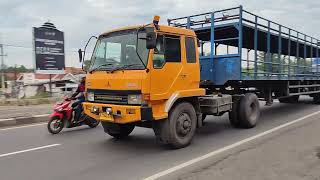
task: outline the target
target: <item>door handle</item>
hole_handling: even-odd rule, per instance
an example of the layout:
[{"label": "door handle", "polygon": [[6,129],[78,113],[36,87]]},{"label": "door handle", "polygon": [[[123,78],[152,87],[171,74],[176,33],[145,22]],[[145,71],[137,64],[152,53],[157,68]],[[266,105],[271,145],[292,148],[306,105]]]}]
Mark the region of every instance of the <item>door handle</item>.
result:
[{"label": "door handle", "polygon": [[180,77],[185,78],[187,75],[188,74],[181,74]]}]

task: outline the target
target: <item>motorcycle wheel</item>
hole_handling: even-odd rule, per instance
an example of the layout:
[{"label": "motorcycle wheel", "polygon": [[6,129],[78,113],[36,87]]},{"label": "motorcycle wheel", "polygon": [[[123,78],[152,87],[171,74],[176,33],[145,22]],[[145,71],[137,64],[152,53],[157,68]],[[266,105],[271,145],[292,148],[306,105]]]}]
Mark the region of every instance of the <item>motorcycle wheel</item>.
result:
[{"label": "motorcycle wheel", "polygon": [[63,119],[62,121],[59,117],[52,117],[48,123],[47,127],[49,132],[52,134],[57,134],[63,129],[64,125]]}]

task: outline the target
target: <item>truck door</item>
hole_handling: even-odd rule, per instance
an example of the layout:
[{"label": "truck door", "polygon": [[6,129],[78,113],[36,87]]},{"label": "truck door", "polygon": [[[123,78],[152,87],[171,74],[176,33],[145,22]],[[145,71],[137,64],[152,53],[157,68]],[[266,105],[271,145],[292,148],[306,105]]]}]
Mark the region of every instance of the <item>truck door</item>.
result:
[{"label": "truck door", "polygon": [[184,68],[181,61],[182,57],[181,48],[181,36],[171,35],[164,35],[158,34],[157,39],[157,45],[154,50],[153,59],[153,66],[151,70],[151,88],[150,94],[152,100],[157,100],[168,99],[172,94],[174,92],[178,90],[184,89],[184,82],[182,81],[185,77]]},{"label": "truck door", "polygon": [[185,74],[186,75],[185,80],[186,81],[185,86],[186,89],[195,89],[199,88],[200,74],[200,69],[199,58],[196,56],[198,55],[197,50],[197,46],[195,38],[193,37],[186,36],[185,38],[184,45],[185,51],[184,49],[185,55],[186,56],[182,59],[185,59],[185,61],[183,61]]}]

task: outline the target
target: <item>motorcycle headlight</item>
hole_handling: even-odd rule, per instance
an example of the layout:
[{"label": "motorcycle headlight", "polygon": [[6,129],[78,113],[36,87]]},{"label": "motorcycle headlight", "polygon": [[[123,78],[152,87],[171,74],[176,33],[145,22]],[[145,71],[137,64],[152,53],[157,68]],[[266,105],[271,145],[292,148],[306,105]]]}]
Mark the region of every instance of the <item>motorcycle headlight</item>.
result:
[{"label": "motorcycle headlight", "polygon": [[94,93],[92,92],[88,92],[87,95],[87,100],[90,101],[94,101]]},{"label": "motorcycle headlight", "polygon": [[136,104],[137,105],[142,103],[142,96],[140,95],[128,95],[128,104]]}]

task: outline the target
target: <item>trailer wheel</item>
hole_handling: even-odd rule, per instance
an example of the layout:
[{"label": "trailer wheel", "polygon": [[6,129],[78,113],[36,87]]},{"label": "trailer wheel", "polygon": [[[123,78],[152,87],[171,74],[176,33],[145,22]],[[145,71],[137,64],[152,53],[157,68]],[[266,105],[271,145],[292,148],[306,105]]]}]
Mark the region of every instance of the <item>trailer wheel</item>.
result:
[{"label": "trailer wheel", "polygon": [[229,121],[232,127],[236,128],[240,128],[241,126],[239,116],[239,112],[240,102],[243,97],[240,97],[240,98],[234,101],[232,105],[232,111],[229,112]]},{"label": "trailer wheel", "polygon": [[297,96],[293,96],[282,98],[278,98],[279,102],[282,103],[297,103],[299,99],[299,95],[295,95]]},{"label": "trailer wheel", "polygon": [[191,142],[195,133],[197,124],[197,118],[196,113],[194,108],[191,104],[186,102],[183,102],[178,104],[171,109],[169,113],[169,118],[161,121],[155,122],[153,126],[155,134],[157,138],[158,142],[168,145],[175,149],[182,148],[188,146]]},{"label": "trailer wheel", "polygon": [[260,107],[258,97],[253,93],[248,93],[240,100],[239,113],[240,126],[243,128],[251,128],[255,127],[258,120],[260,116]]},{"label": "trailer wheel", "polygon": [[103,122],[103,120],[101,123],[104,129],[105,133],[109,134],[111,136],[117,139],[121,139],[126,137],[132,132],[135,127],[135,125],[133,124],[119,124],[107,122]]},{"label": "trailer wheel", "polygon": [[313,97],[313,103],[316,104],[320,104],[320,94],[315,94]]}]

